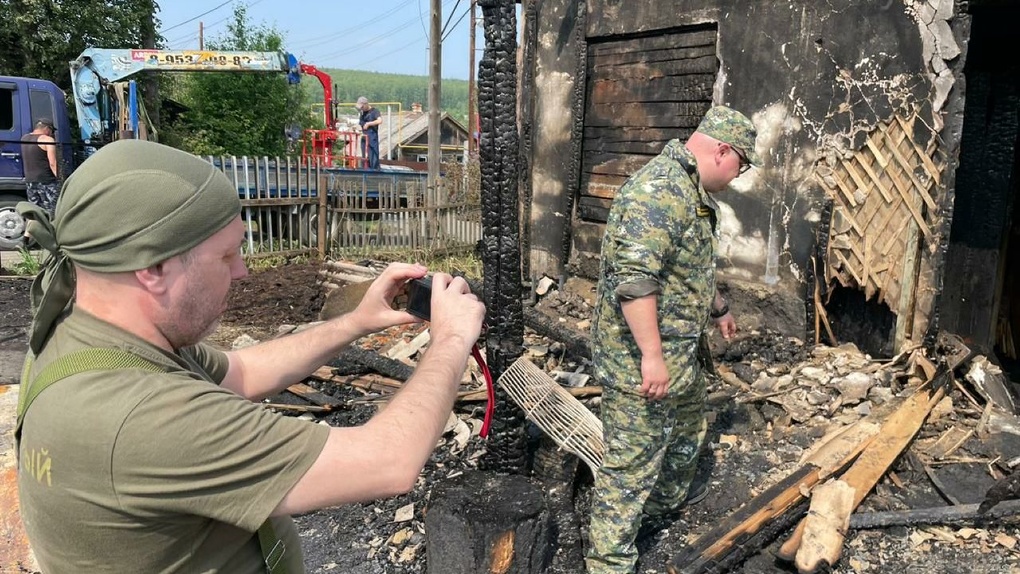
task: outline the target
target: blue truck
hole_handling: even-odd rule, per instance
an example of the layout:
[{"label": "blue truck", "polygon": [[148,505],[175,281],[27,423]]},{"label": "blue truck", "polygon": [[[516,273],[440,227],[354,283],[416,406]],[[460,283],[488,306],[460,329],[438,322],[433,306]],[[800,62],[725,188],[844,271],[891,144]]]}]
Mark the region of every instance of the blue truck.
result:
[{"label": "blue truck", "polygon": [[71,142],[71,132],[64,93],[58,86],[46,80],[16,77],[0,76],[0,177],[0,249],[15,249],[22,245],[25,221],[14,211],[16,203],[27,200],[20,138],[32,131],[38,119],[47,118],[54,122],[58,162],[62,178],[70,173],[75,163]]}]

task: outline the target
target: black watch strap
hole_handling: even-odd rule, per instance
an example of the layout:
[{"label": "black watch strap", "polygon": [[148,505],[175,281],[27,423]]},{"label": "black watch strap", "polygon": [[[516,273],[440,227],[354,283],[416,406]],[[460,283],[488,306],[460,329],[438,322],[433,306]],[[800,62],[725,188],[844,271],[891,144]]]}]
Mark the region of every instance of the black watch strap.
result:
[{"label": "black watch strap", "polygon": [[723,307],[717,310],[713,309],[710,310],[710,318],[717,319],[722,317],[729,313],[730,310],[727,302]]}]

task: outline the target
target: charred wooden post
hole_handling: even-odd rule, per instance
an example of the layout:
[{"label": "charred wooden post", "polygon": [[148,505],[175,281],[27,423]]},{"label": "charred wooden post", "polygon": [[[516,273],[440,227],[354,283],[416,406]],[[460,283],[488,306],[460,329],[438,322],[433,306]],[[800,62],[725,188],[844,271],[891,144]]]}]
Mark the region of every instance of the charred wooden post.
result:
[{"label": "charred wooden post", "polygon": [[541,488],[522,476],[470,471],[438,485],[433,489],[425,517],[427,562],[429,574],[538,574],[545,571],[552,559],[555,537],[550,516],[544,502]]},{"label": "charred wooden post", "polygon": [[[482,8],[486,42],[485,51],[479,65],[479,111],[481,123],[480,154],[483,245],[484,296],[486,305],[488,330],[486,336],[487,359],[493,378],[497,379],[522,354],[524,329],[523,318],[519,219],[518,212],[518,144],[516,99],[516,35],[517,31],[516,2],[512,0],[481,0],[477,4]],[[504,391],[497,386],[495,411],[486,454],[480,462],[482,468],[511,473],[523,472],[526,461],[526,441],[523,415]]]}]

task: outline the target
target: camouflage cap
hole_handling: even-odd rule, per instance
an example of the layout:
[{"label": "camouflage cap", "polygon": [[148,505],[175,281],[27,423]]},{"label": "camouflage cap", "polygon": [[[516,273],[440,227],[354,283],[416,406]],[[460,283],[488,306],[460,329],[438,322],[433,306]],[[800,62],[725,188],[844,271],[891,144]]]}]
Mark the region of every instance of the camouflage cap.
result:
[{"label": "camouflage cap", "polygon": [[718,105],[711,108],[705,115],[696,131],[702,133],[739,149],[746,157],[751,164],[757,167],[763,163],[755,150],[755,144],[757,133],[753,124],[744,114],[725,106]]}]

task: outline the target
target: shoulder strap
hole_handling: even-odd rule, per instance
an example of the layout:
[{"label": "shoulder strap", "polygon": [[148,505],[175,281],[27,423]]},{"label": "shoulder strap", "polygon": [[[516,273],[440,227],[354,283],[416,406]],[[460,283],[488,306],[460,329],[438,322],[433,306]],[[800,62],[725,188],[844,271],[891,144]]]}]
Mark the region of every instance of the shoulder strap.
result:
[{"label": "shoulder strap", "polygon": [[[15,434],[16,443],[20,442],[20,437],[24,416],[34,400],[44,391],[55,383],[75,374],[103,370],[113,371],[127,369],[138,369],[151,372],[167,372],[166,368],[140,356],[117,349],[88,347],[61,357],[49,365],[33,380],[27,380],[33,362],[31,356],[27,357],[23,372],[19,396]],[[277,537],[270,519],[267,519],[258,530],[258,539],[268,574],[287,574],[286,568],[282,561],[287,546]]]},{"label": "shoulder strap", "polygon": [[61,357],[44,368],[40,374],[30,381],[27,377],[31,368],[31,358],[27,359],[23,374],[19,396],[15,434],[15,439],[19,440],[24,417],[27,410],[38,395],[55,383],[73,375],[91,371],[106,370],[138,369],[154,372],[165,372],[167,369],[151,361],[119,349],[88,347]]}]

